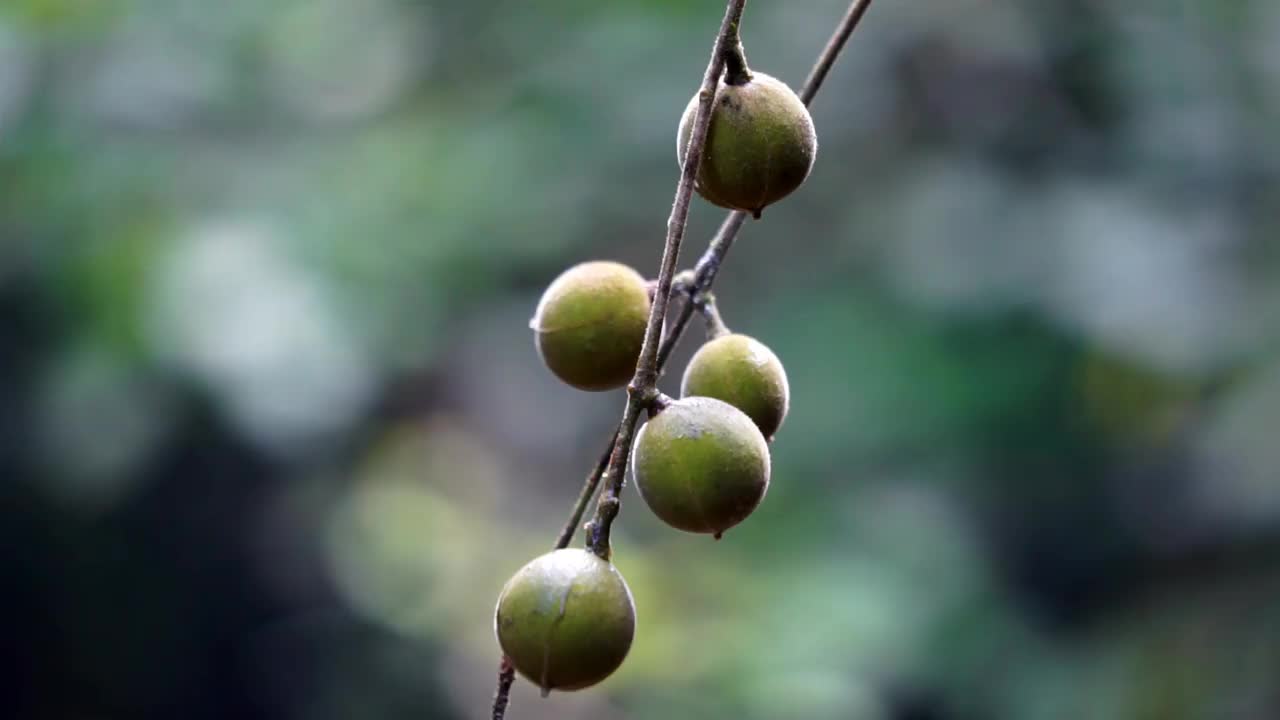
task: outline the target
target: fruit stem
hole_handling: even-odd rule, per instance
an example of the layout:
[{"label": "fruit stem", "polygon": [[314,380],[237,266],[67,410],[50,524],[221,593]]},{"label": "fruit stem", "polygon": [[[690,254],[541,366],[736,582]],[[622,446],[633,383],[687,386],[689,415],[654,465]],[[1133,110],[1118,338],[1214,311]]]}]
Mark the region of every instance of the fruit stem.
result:
[{"label": "fruit stem", "polygon": [[720,313],[713,294],[704,291],[698,295],[691,301],[697,311],[702,315],[707,326],[707,336],[710,341],[719,337],[730,334],[730,330],[724,322]]},{"label": "fruit stem", "polygon": [[726,85],[739,86],[744,85],[751,81],[753,76],[748,66],[743,46],[739,37],[737,25],[732,28],[733,37],[732,42],[727,43],[723,52],[725,68],[724,81]]},{"label": "fruit stem", "polygon": [[663,393],[659,392],[649,406],[648,413],[651,419],[669,407],[673,401],[671,397]]}]

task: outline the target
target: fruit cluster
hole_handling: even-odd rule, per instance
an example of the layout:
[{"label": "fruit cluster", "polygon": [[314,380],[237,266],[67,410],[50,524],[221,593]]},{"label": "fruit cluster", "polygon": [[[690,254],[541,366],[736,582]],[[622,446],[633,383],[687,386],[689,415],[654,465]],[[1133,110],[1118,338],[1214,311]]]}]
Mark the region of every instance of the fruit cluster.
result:
[{"label": "fruit cluster", "polygon": [[[771,472],[769,445],[788,413],[789,393],[786,373],[776,355],[760,341],[725,329],[711,300],[695,299],[708,318],[711,338],[693,356],[682,378],[680,400],[660,396],[630,450],[630,466],[641,497],[657,517],[675,529],[718,537],[747,518],[766,496]],[[583,689],[604,679],[621,665],[630,647],[635,629],[635,608],[628,586],[611,562],[585,549],[559,549],[532,560],[510,579],[501,592],[495,614],[495,633],[513,668],[546,691]],[[712,114],[695,188],[710,203],[756,214],[795,190],[806,179],[817,151],[813,125],[804,104],[784,83],[762,73],[752,73],[743,66],[720,81],[712,105]],[[617,262],[593,261],[571,267],[554,280],[543,294],[531,322],[539,355],[552,373],[568,385],[590,392],[624,387],[634,376],[651,309],[651,286],[636,270]],[[696,95],[683,115],[678,133],[678,159],[683,164],[697,102]]]}]

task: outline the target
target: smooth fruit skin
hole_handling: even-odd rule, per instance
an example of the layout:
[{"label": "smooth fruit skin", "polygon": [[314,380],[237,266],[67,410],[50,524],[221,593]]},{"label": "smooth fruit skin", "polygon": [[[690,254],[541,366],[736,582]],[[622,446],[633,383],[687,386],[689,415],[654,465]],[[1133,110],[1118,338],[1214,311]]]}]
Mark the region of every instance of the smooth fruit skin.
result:
[{"label": "smooth fruit skin", "polygon": [[[758,218],[763,208],[787,196],[803,183],[812,168],[817,153],[817,140],[811,117],[803,102],[786,84],[764,73],[752,72],[752,79],[742,85],[728,85],[722,79],[717,88],[703,157],[698,173],[696,189],[709,202],[725,208],[748,211]],[[685,109],[679,126],[677,150],[678,162],[683,166],[698,101],[696,94]]]},{"label": "smooth fruit skin", "polygon": [[771,440],[784,421],[789,407],[789,386],[785,370],[777,357],[767,346],[748,336],[740,334],[727,334],[705,343],[695,354],[687,367],[682,380],[681,394],[686,397],[697,396],[711,397],[727,402],[745,413],[757,426],[767,440]]},{"label": "smooth fruit skin", "polygon": [[644,425],[637,436],[632,456],[632,466],[637,488],[650,509],[667,524],[688,532],[713,534],[717,537],[749,516],[764,498],[770,481],[770,456],[765,438],[749,417],[728,403],[708,397],[686,397],[672,403]]},{"label": "smooth fruit skin", "polygon": [[495,633],[502,650],[520,674],[543,689],[544,694],[552,689],[565,691],[586,688],[603,680],[617,669],[628,654],[635,631],[635,610],[630,590],[621,575],[611,563],[583,549],[559,549],[530,561],[508,581],[500,594],[495,614]]},{"label": "smooth fruit skin", "polygon": [[536,347],[546,366],[560,379],[571,386],[588,391],[602,391],[624,386],[633,376],[643,340],[650,307],[649,292],[643,277],[630,267],[616,262],[591,261],[569,268],[552,282],[541,298],[530,325],[535,332]]}]

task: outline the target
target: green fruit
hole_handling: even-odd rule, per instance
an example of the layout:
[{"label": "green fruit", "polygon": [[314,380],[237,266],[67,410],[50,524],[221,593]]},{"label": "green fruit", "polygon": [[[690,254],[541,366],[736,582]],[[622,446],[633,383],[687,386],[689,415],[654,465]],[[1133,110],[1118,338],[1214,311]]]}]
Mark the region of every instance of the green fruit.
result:
[{"label": "green fruit", "polygon": [[[748,211],[758,218],[763,208],[787,196],[802,184],[811,170],[817,151],[816,135],[810,114],[801,99],[782,82],[767,74],[755,72],[747,82],[737,85],[719,83],[712,106],[712,116],[695,188],[709,202],[725,208]],[[698,102],[696,94],[684,112],[679,126],[677,152],[679,163],[683,166]]]},{"label": "green fruit", "polygon": [[704,344],[694,355],[684,373],[681,390],[682,395],[711,397],[727,402],[742,411],[753,420],[766,439],[770,441],[785,419],[789,404],[789,388],[785,370],[776,356],[767,346],[748,336],[739,334],[731,334],[718,337]]},{"label": "green fruit", "polygon": [[632,456],[632,466],[637,488],[652,511],[667,524],[687,532],[720,534],[742,521],[757,507],[767,492],[770,475],[770,456],[765,438],[749,417],[735,407],[717,399],[702,397],[687,397],[671,403],[643,426],[637,436]]},{"label": "green fruit", "polygon": [[602,391],[624,386],[633,376],[643,341],[650,308],[649,292],[644,278],[631,268],[616,262],[594,261],[579,264],[567,270],[554,280],[542,296],[530,325],[534,330],[537,349],[546,366],[558,377],[571,386],[588,391]]},{"label": "green fruit", "polygon": [[577,690],[596,684],[614,672],[627,656],[634,635],[635,623],[634,603],[627,584],[612,564],[583,549],[560,549],[540,556],[523,567],[506,583],[499,597],[495,615],[495,633],[503,652],[522,676],[542,688],[544,695],[551,690]]}]

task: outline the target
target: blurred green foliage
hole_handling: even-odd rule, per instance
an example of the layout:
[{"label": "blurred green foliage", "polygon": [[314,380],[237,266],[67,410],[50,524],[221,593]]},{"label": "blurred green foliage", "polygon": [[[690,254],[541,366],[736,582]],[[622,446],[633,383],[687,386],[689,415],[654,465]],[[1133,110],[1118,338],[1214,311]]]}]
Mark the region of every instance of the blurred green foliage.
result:
[{"label": "blurred green foliage", "polygon": [[[698,81],[722,7],[705,1],[462,3],[401,0],[9,0],[0,7],[0,532],[6,567],[0,713],[12,718],[448,718],[483,714],[497,665],[491,610],[502,581],[551,542],[622,404],[618,394],[582,394],[558,384],[539,363],[526,322],[543,287],[569,264],[611,258],[654,272],[675,179],[675,123]],[[624,668],[599,689],[542,700],[520,682],[511,717],[1236,720],[1280,717],[1280,355],[1280,134],[1280,5],[1264,0],[1111,3],[961,0],[953,3],[876,3],[813,108],[821,150],[807,185],[745,228],[716,290],[728,324],[769,344],[791,375],[793,411],[774,444],[774,483],[760,511],[718,543],[665,529],[628,489],[615,548],[638,605],[638,639]],[[754,1],[748,5],[743,38],[754,66],[798,86],[845,5]],[[689,264],[722,215],[699,202],[684,257]],[[698,339],[694,331],[671,367],[681,368]]]}]

